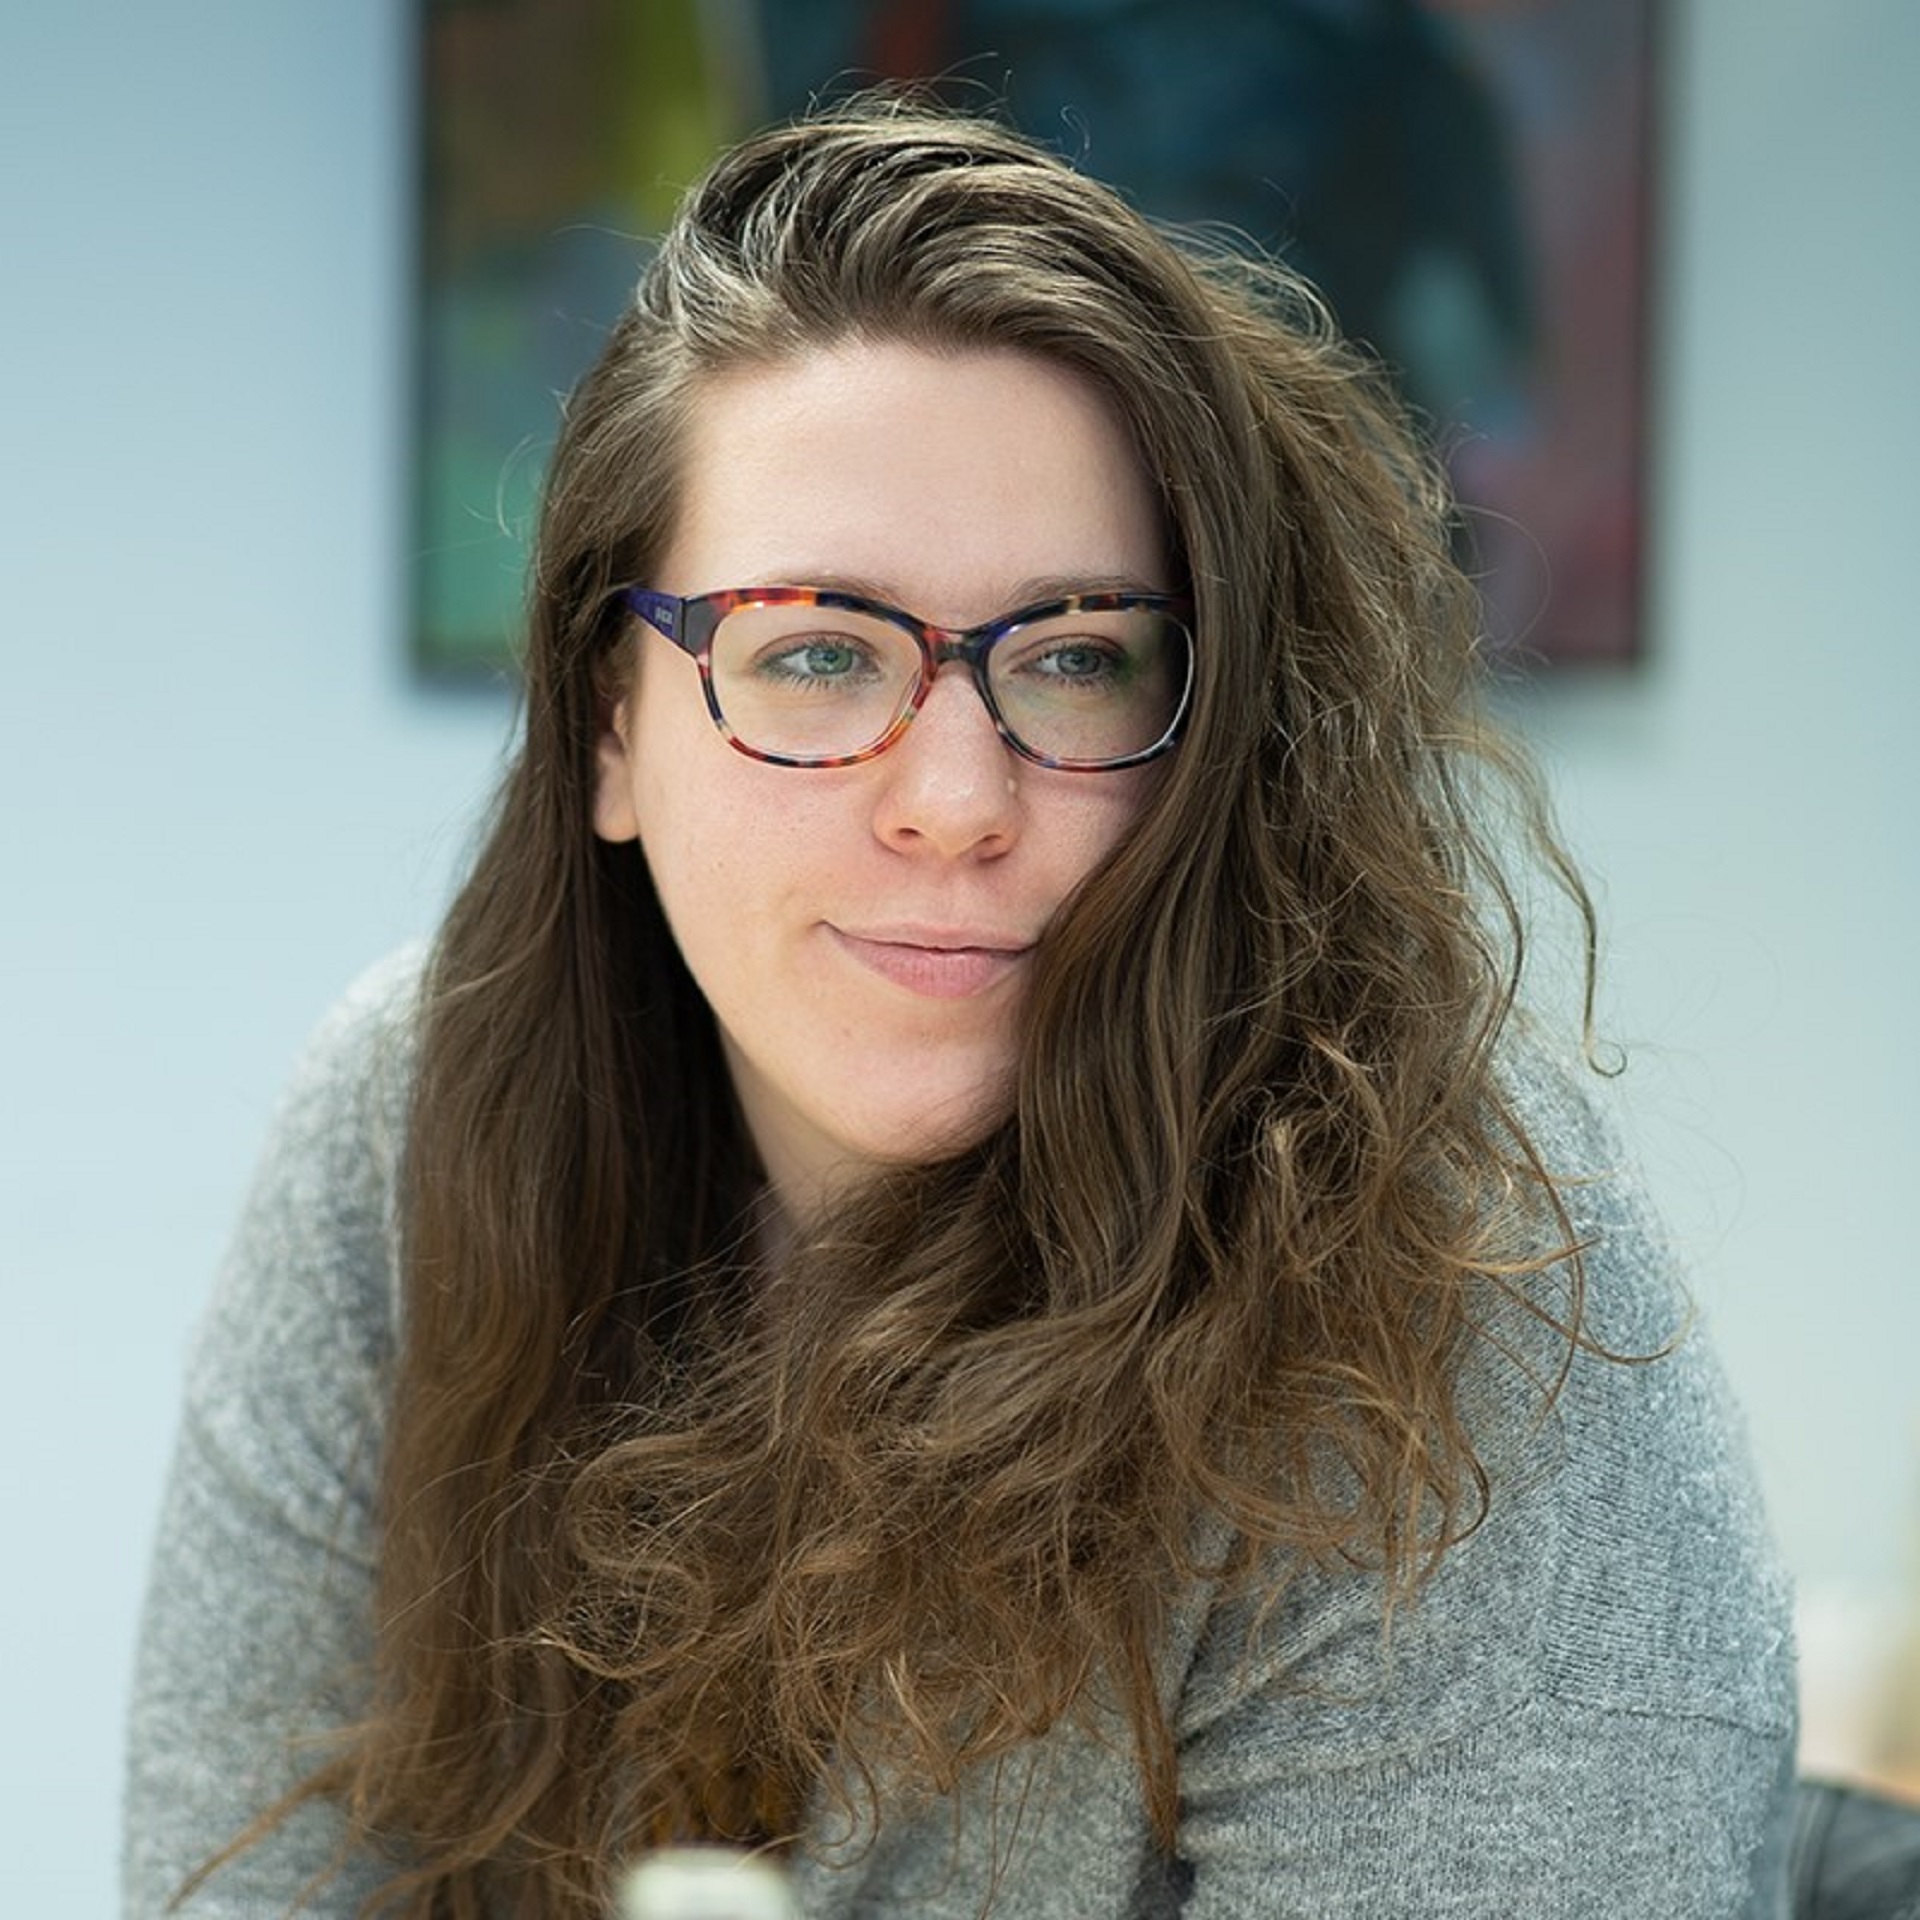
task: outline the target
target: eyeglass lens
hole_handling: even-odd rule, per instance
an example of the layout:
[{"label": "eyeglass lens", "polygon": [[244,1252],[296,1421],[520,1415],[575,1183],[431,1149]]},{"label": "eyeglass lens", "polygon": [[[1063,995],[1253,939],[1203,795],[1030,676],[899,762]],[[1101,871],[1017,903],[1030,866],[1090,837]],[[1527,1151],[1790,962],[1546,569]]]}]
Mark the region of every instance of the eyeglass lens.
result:
[{"label": "eyeglass lens", "polygon": [[[887,734],[919,690],[924,662],[914,634],[877,614],[811,605],[748,605],[730,610],[715,629],[710,650],[711,687],[729,730],[750,749],[789,758],[831,760],[857,755]],[[1181,710],[1189,668],[1186,630],[1171,615],[1145,607],[1064,613],[1007,628],[985,655],[992,704],[1004,726],[1023,747],[1045,759],[1098,764],[1148,752],[1164,739]]]}]

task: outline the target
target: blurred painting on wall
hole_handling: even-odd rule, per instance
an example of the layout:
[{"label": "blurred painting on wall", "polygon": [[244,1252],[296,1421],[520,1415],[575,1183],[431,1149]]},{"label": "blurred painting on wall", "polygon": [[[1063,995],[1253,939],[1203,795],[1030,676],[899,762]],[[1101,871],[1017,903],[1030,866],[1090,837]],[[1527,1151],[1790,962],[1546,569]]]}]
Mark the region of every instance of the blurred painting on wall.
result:
[{"label": "blurred painting on wall", "polygon": [[1624,663],[1642,653],[1651,117],[1657,0],[545,0],[419,0],[422,168],[413,657],[433,674],[498,673],[515,651],[533,505],[565,392],[596,356],[677,196],[718,148],[752,128],[874,83],[916,81],[957,104],[1001,113],[1163,219],[1203,223],[1280,256],[1316,284],[1345,330],[1386,363],[1447,461],[1462,508],[1461,552],[1481,581],[1491,644],[1528,663]]}]

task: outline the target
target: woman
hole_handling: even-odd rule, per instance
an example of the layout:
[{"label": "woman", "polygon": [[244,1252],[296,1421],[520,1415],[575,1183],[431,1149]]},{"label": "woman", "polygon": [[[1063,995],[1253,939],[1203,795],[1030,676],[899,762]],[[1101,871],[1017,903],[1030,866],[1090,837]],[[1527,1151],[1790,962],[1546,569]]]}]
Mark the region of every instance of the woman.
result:
[{"label": "woman", "polygon": [[548,484],[534,573],[525,738],[482,855],[429,957],[384,968],[324,1028],[283,1114],[197,1357],[143,1642],[130,1799],[129,1910],[243,1913],[599,1914],[618,1866],[653,1843],[717,1837],[779,1852],[807,1913],[965,1916],[1772,1913],[1793,1721],[1785,1603],[1718,1375],[1685,1323],[1657,1234],[1577,1088],[1513,1014],[1521,928],[1491,833],[1513,819],[1588,924],[1586,902],[1515,759],[1470,717],[1474,595],[1449,560],[1447,503],[1372,382],[1283,275],[1186,255],[1104,190],[997,127],[882,102],[747,141],[694,189],[568,417]]}]

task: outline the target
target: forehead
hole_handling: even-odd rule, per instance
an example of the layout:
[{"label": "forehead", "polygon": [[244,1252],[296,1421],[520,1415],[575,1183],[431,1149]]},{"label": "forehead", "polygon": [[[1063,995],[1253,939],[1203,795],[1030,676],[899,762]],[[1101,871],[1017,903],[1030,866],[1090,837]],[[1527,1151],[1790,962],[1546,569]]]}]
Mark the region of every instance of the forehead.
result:
[{"label": "forehead", "polygon": [[851,342],[780,362],[747,366],[709,377],[695,393],[685,444],[679,517],[655,584],[676,594],[773,584],[845,584],[876,591],[930,618],[967,624],[1003,610],[1033,579],[1169,587],[1161,507],[1123,422],[1099,389],[1067,367],[1012,351],[939,352],[895,342]]}]

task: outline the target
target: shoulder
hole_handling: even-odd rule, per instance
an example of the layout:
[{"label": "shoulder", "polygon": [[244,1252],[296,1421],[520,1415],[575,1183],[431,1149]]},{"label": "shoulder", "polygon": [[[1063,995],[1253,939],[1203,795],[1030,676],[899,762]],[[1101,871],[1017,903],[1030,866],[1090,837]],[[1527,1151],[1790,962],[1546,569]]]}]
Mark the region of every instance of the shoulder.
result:
[{"label": "shoulder", "polygon": [[1752,1912],[1773,1869],[1793,1757],[1794,1679],[1788,1588],[1768,1534],[1739,1418],[1659,1224],[1605,1109],[1605,1088],[1523,1047],[1503,1066],[1505,1096],[1559,1192],[1584,1279],[1577,1343],[1548,1323],[1573,1301],[1565,1260],[1533,1291],[1488,1289],[1458,1378],[1461,1406],[1487,1478],[1485,1514],[1412,1596],[1389,1608],[1378,1578],[1361,1566],[1273,1562],[1263,1592],[1205,1594],[1187,1615],[1171,1702],[1182,1753],[1183,1841],[1214,1912],[1253,1912],[1279,1871],[1306,1911],[1443,1912],[1521,1911],[1543,1887],[1601,1889],[1610,1914]]},{"label": "shoulder", "polygon": [[[285,1089],[189,1361],[186,1396],[154,1550],[131,1706],[124,1866],[127,1912],[159,1913],[188,1872],[227,1842],[312,1765],[316,1730],[359,1715],[371,1646],[384,1423],[395,1342],[396,1192],[409,1096],[422,952],[410,949],[364,974],[315,1029]],[[279,1912],[291,1889],[323,1872],[336,1839],[323,1809],[310,1807],[222,1870],[209,1889],[210,1911]]]},{"label": "shoulder", "polygon": [[[1458,1380],[1461,1407],[1487,1479],[1484,1519],[1446,1552],[1418,1595],[1388,1616],[1379,1582],[1350,1567],[1277,1568],[1278,1602],[1261,1622],[1255,1601],[1218,1604],[1198,1622],[1180,1713],[1191,1732],[1266,1688],[1275,1707],[1269,1726],[1308,1766],[1412,1754],[1473,1733],[1502,1716],[1613,1714],[1718,1721],[1772,1741],[1790,1735],[1794,1716],[1790,1592],[1766,1524],[1741,1420],[1671,1246],[1610,1112],[1606,1081],[1517,1034],[1500,1065],[1502,1093],[1555,1185],[1577,1253],[1511,1296],[1493,1288],[1479,1305]],[[1577,1304],[1578,1340],[1564,1330]]]},{"label": "shoulder", "polygon": [[210,1438],[236,1457],[247,1456],[258,1479],[298,1484],[317,1477],[295,1460],[252,1458],[265,1452],[307,1449],[317,1462],[332,1448],[334,1430],[374,1408],[394,1344],[399,1263],[399,1196],[425,949],[409,947],[362,974],[314,1029],[285,1087],[259,1157],[250,1190],[197,1338],[189,1379],[189,1404]]},{"label": "shoulder", "polygon": [[417,1046],[420,1004],[428,952],[424,943],[413,943],[383,958],[359,976],[318,1023],[303,1048],[282,1103],[280,1125],[293,1124],[306,1138],[327,1137],[405,1115]]},{"label": "shoulder", "polygon": [[[1517,1107],[1556,1186],[1581,1253],[1580,1344],[1570,1353],[1564,1388],[1548,1413],[1525,1431],[1539,1433],[1506,1503],[1523,1516],[1540,1510],[1552,1516],[1552,1588],[1541,1596],[1546,1616],[1545,1673],[1557,1693],[1595,1706],[1700,1713],[1770,1730],[1792,1726],[1791,1592],[1767,1525],[1742,1415],[1715,1354],[1706,1317],[1688,1291],[1676,1249],[1617,1126],[1608,1082],[1526,1045],[1510,1069]],[[1526,1485],[1528,1473],[1546,1483],[1537,1494]]]},{"label": "shoulder", "polygon": [[1529,1022],[1516,1018],[1505,1039],[1496,1065],[1496,1081],[1542,1170],[1549,1177],[1581,1250],[1583,1272],[1598,1266],[1606,1276],[1592,1303],[1594,1310],[1619,1317],[1630,1293],[1654,1326],[1667,1319],[1685,1298],[1678,1259],[1621,1125],[1615,1082],[1583,1059],[1552,1046]]},{"label": "shoulder", "polygon": [[285,1086],[261,1160],[255,1191],[270,1189],[344,1226],[357,1217],[366,1229],[391,1230],[417,1051],[418,1015],[427,951],[424,945],[411,945],[381,960],[357,978],[312,1031]]}]

